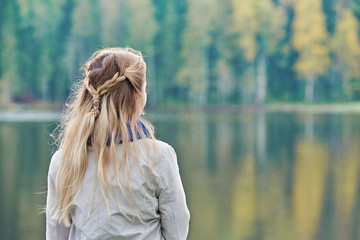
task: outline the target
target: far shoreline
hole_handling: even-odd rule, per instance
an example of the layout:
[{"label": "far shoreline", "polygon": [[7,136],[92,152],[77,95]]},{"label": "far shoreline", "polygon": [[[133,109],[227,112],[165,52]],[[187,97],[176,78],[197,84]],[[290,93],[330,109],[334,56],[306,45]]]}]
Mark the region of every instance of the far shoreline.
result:
[{"label": "far shoreline", "polygon": [[[186,104],[173,104],[163,105],[155,107],[149,106],[145,109],[150,116],[154,114],[160,114],[164,118],[167,114],[172,113],[180,112],[183,114],[209,113],[218,114],[251,112],[278,113],[320,114],[353,113],[360,113],[360,102],[352,102],[350,103],[329,103],[325,104],[287,103],[268,103],[263,105],[251,104],[244,104],[234,105],[230,104],[222,105],[215,105],[197,106]],[[13,104],[7,108],[0,108],[0,121],[55,121],[60,118],[62,110],[59,104]]]}]

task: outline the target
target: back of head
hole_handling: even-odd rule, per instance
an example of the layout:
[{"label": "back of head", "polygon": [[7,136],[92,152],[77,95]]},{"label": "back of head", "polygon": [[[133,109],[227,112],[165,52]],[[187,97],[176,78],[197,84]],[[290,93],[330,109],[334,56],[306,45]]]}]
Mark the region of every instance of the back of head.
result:
[{"label": "back of head", "polygon": [[141,53],[130,48],[109,48],[98,51],[93,54],[85,65],[85,77],[81,94],[81,104],[78,111],[84,110],[84,115],[89,114],[88,110],[91,106],[91,112],[96,119],[92,133],[91,133],[94,151],[99,150],[113,130],[118,132],[123,130],[121,133],[127,141],[127,124],[136,128],[136,121],[139,120],[140,114],[144,105],[142,95],[145,85],[146,77],[146,66]]},{"label": "back of head", "polygon": [[[145,83],[145,76],[146,66],[141,54],[141,53],[129,48],[111,48],[98,51],[93,54],[85,65],[85,74],[84,85],[87,91],[83,91],[82,102],[85,104],[95,97],[102,98],[105,94],[109,95],[108,98],[112,100],[118,113],[123,112],[131,118],[135,117],[136,104],[137,96],[140,94]],[[99,114],[99,112],[95,112],[95,114]]]},{"label": "back of head", "polygon": [[62,157],[56,180],[57,204],[54,217],[68,225],[71,202],[82,184],[87,166],[87,150],[92,150],[98,157],[98,175],[104,198],[108,204],[108,189],[111,185],[107,170],[110,163],[118,168],[116,145],[121,142],[124,146],[124,170],[126,175],[127,149],[131,141],[135,141],[139,138],[146,137],[154,138],[152,125],[140,116],[146,101],[143,96],[146,83],[146,65],[141,53],[130,48],[108,48],[95,52],[84,65],[84,78],[76,87],[61,122],[59,139]]}]

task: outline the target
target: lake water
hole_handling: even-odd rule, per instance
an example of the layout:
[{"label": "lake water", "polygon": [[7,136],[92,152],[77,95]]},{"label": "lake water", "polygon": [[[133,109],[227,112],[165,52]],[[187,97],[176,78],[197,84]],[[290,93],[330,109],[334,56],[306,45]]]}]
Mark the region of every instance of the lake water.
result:
[{"label": "lake water", "polygon": [[[151,113],[147,116],[155,124],[158,138],[171,144],[177,152],[181,174],[192,218],[189,236],[189,240],[237,240],[241,239],[262,240],[305,240],[360,239],[360,186],[359,182],[360,158],[360,115],[347,113],[333,114],[242,112],[223,112],[209,113],[201,112],[159,113]],[[20,240],[45,239],[45,216],[39,214],[40,207],[45,204],[45,195],[40,193],[46,191],[46,176],[51,155],[49,145],[49,134],[55,126],[54,121],[0,121],[0,239]]]}]

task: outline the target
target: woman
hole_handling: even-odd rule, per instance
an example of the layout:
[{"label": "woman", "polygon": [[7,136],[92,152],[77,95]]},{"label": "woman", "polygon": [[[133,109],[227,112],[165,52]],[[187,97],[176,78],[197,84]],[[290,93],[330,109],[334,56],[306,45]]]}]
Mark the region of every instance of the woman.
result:
[{"label": "woman", "polygon": [[146,88],[146,65],[140,52],[127,48],[109,48],[95,52],[84,66],[84,79],[76,86],[59,126],[59,149],[53,156],[50,164],[48,176],[48,191],[46,213],[46,235],[48,240],[60,239],[186,239],[190,217],[179,173],[176,156],[172,147],[165,143],[155,139],[152,125],[141,117],[147,99]]}]

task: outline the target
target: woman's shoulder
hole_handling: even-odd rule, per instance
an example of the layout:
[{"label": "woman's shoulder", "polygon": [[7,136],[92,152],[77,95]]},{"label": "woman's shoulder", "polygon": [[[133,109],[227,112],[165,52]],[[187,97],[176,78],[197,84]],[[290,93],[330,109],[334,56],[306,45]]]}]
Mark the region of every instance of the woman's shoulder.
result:
[{"label": "woman's shoulder", "polygon": [[57,171],[59,167],[61,159],[61,149],[58,150],[52,155],[49,167],[49,171],[48,173],[49,175],[54,177],[55,176],[56,176]]},{"label": "woman's shoulder", "polygon": [[143,139],[138,140],[138,143],[140,143],[140,146],[146,148],[149,146],[152,148],[150,149],[157,149],[158,152],[159,150],[161,154],[162,153],[169,150],[174,148],[169,144],[163,141],[156,139],[145,138]]},{"label": "woman's shoulder", "polygon": [[160,167],[165,164],[175,164],[177,163],[176,154],[174,149],[169,143],[159,140],[146,139],[143,143],[147,143],[143,145],[145,150],[146,149],[145,145],[150,146],[152,146],[150,151],[150,155],[154,157],[156,164],[157,162],[158,167]]},{"label": "woman's shoulder", "polygon": [[173,150],[173,147],[169,144],[163,141],[159,140],[155,140],[159,147],[162,151],[163,152],[167,151],[171,149]]},{"label": "woman's shoulder", "polygon": [[[154,140],[155,145],[154,143],[155,148],[153,149],[157,149],[159,155],[163,157],[165,155],[169,152],[174,152],[175,154],[175,151],[173,147],[168,143],[161,140],[155,139],[157,140]],[[148,141],[154,141],[152,140],[148,139],[150,140]]]},{"label": "woman's shoulder", "polygon": [[169,144],[160,140],[156,140],[157,142],[158,147],[160,150],[159,162],[159,166],[158,166],[160,171],[164,171],[166,169],[170,167],[170,168],[177,167],[178,163],[177,162],[177,156],[175,151],[173,147]]}]

